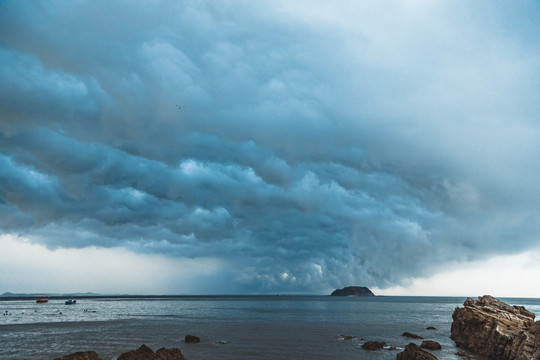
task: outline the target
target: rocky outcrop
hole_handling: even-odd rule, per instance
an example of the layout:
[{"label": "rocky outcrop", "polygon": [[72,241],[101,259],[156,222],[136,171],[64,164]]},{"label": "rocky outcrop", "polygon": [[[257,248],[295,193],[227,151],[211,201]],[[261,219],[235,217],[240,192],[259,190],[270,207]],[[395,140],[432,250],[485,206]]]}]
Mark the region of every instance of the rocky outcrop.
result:
[{"label": "rocky outcrop", "polygon": [[154,352],[153,350],[144,344],[137,349],[138,350],[133,350],[126,352],[122,353],[118,358],[117,360],[142,360],[149,359],[153,356]]},{"label": "rocky outcrop", "polygon": [[366,287],[352,286],[350,287],[345,287],[342,289],[336,289],[336,290],[332,292],[331,296],[376,296]]},{"label": "rocky outcrop", "polygon": [[185,360],[185,358],[181,352],[178,348],[172,348],[168,349],[164,348],[161,348],[156,351],[154,355],[153,360]]},{"label": "rocky outcrop", "polygon": [[[144,344],[136,350],[132,350],[121,354],[117,360],[185,360],[185,359],[180,350],[176,348],[165,349],[167,348],[161,348],[155,352],[150,348]],[[77,352],[73,354],[62,357],[56,358],[53,360],[102,360],[95,351],[87,351],[85,352]]]},{"label": "rocky outcrop", "polygon": [[419,346],[413,343],[409,343],[405,348],[404,351],[397,354],[396,360],[437,360],[437,357],[430,353],[424,350]]},{"label": "rocky outcrop", "polygon": [[101,359],[95,351],[86,351],[84,352],[78,352],[68,355],[61,357],[56,358],[53,360],[101,360]]},{"label": "rocky outcrop", "polygon": [[368,341],[362,345],[362,348],[366,350],[378,350],[383,349],[386,345],[386,343],[381,341]]},{"label": "rocky outcrop", "polygon": [[462,348],[479,357],[487,359],[508,360],[540,360],[540,322],[534,322],[535,314],[520,306],[512,306],[488,295],[477,299],[469,298],[465,301],[463,308],[456,308],[452,316],[451,337],[458,347]]},{"label": "rocky outcrop", "polygon": [[152,349],[144,344],[136,350],[132,350],[121,354],[118,358],[118,360],[185,360],[185,359],[180,350],[176,348],[166,349],[167,348],[162,348],[158,350],[154,353]]}]

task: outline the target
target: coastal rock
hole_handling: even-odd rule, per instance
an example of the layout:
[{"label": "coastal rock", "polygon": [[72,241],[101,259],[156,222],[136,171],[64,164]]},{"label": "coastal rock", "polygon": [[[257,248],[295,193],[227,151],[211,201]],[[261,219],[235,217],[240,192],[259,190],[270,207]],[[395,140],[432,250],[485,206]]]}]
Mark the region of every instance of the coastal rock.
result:
[{"label": "coastal rock", "polygon": [[428,326],[427,328],[426,326],[426,330],[438,330],[436,328],[432,326]]},{"label": "coastal rock", "polygon": [[409,343],[405,348],[404,351],[397,354],[396,360],[437,360],[437,357],[430,353],[424,350],[419,346],[413,343]]},{"label": "coastal rock", "polygon": [[132,350],[121,354],[117,360],[185,360],[184,356],[179,349],[175,348],[168,349],[164,348],[160,348],[159,350],[154,353],[152,349],[144,344],[136,350]]},{"label": "coastal rock", "polygon": [[137,349],[138,350],[133,350],[126,352],[122,353],[117,359],[118,360],[142,360],[151,359],[154,354],[153,350],[144,344]]},{"label": "coastal rock", "polygon": [[332,292],[331,296],[376,296],[366,287],[352,286],[350,287],[345,287],[342,289],[336,289],[336,290]]},{"label": "coastal rock", "polygon": [[402,335],[402,336],[414,339],[422,339],[424,338],[420,336],[409,332],[404,332]]},{"label": "coastal rock", "polygon": [[437,342],[432,340],[424,340],[420,346],[421,346],[421,348],[432,350],[439,350],[442,348],[440,344],[440,343]]},{"label": "coastal rock", "polygon": [[456,353],[456,355],[461,358],[459,359],[466,360],[479,360],[478,358],[470,354],[463,350],[461,350]]},{"label": "coastal rock", "polygon": [[86,351],[84,352],[78,352],[68,355],[61,357],[56,358],[53,360],[101,360],[101,359],[95,351]]},{"label": "coastal rock", "polygon": [[172,348],[168,349],[164,348],[161,348],[156,351],[154,355],[153,360],[185,360],[184,356],[178,348]]},{"label": "coastal rock", "polygon": [[535,314],[520,306],[512,306],[490,296],[486,295],[476,299],[468,298],[464,303],[464,308],[456,308],[452,316],[451,337],[458,347],[465,349],[477,356],[489,359],[508,360],[540,360],[540,322],[534,322]]},{"label": "coastal rock", "polygon": [[186,335],[185,338],[185,342],[188,343],[198,343],[200,342],[200,338],[196,336],[192,335]]},{"label": "coastal rock", "polygon": [[386,343],[381,341],[368,341],[362,345],[362,348],[366,350],[378,350],[383,349],[386,345]]}]

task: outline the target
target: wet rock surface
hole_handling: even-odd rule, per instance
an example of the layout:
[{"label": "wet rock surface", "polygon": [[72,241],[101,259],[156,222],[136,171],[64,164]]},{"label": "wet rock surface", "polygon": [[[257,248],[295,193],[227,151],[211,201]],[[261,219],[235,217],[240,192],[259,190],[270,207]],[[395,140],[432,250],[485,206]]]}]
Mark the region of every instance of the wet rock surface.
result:
[{"label": "wet rock surface", "polygon": [[522,306],[513,306],[487,295],[477,299],[469,298],[465,301],[462,308],[456,308],[452,316],[451,337],[458,347],[466,350],[479,358],[503,360],[540,360],[540,322],[534,322],[535,314],[527,310]]}]

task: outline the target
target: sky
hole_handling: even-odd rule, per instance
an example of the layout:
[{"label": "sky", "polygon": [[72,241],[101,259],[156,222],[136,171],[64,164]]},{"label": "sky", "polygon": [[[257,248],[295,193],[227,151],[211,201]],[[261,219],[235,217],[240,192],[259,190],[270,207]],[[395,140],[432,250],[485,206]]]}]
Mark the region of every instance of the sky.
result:
[{"label": "sky", "polygon": [[532,0],[519,2],[419,0],[347,1],[121,1],[35,1],[0,1],[0,292],[80,292],[146,294],[329,294],[333,289],[351,285],[369,286],[379,295],[540,296],[540,191],[540,3]]}]

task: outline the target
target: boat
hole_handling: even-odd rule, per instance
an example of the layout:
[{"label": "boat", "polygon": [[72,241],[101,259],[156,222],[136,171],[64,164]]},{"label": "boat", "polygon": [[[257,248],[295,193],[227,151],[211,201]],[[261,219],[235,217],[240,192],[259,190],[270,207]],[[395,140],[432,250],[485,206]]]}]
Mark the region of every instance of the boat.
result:
[{"label": "boat", "polygon": [[65,303],[67,305],[69,305],[76,304],[76,300],[74,299],[68,299],[70,300],[66,300]]},{"label": "boat", "polygon": [[50,298],[46,296],[42,296],[37,299],[36,298],[36,303],[47,303],[49,299]]}]

